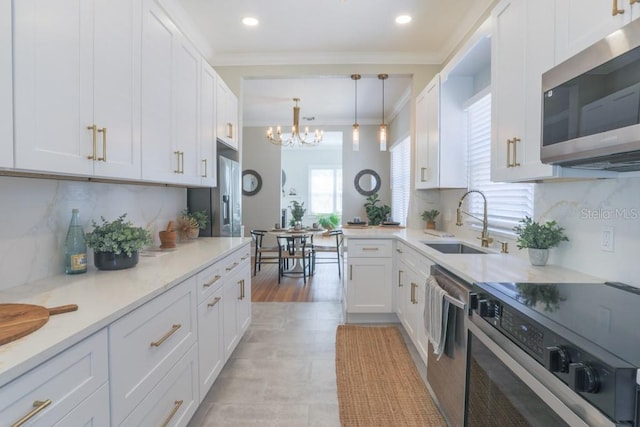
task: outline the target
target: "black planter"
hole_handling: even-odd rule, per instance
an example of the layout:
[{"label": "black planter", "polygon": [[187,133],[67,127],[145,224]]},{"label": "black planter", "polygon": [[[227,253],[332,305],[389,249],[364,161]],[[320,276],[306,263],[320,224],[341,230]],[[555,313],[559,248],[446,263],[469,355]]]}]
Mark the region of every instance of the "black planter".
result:
[{"label": "black planter", "polygon": [[138,252],[135,250],[130,258],[126,253],[115,254],[112,252],[94,252],[94,265],[101,270],[116,270],[125,269],[133,267],[138,263],[139,257]]}]

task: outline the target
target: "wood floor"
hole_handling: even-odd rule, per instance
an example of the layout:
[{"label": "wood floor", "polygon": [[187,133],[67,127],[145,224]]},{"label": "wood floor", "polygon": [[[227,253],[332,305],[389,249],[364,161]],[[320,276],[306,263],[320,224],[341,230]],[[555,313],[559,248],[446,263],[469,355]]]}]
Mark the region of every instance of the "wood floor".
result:
[{"label": "wood floor", "polygon": [[256,276],[252,276],[252,302],[341,302],[341,280],[338,276],[338,265],[334,264],[317,264],[315,275],[308,278],[305,286],[302,277],[283,277],[278,285],[278,270],[276,264],[263,264],[262,268],[258,271]]}]

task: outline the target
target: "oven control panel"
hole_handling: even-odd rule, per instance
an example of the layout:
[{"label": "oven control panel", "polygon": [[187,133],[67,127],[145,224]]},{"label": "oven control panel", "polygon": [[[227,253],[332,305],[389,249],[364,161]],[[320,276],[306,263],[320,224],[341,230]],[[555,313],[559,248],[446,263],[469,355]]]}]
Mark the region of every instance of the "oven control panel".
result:
[{"label": "oven control panel", "polygon": [[624,390],[629,390],[629,380],[636,384],[635,371],[628,379],[626,370],[611,367],[594,356],[578,347],[555,329],[540,323],[521,311],[490,294],[478,291],[474,285],[474,291],[470,296],[470,303],[472,314],[472,321],[479,317],[501,332],[570,388],[581,395],[612,418],[626,420],[633,419],[633,414],[619,411],[620,406],[616,407],[616,394],[619,399]]}]

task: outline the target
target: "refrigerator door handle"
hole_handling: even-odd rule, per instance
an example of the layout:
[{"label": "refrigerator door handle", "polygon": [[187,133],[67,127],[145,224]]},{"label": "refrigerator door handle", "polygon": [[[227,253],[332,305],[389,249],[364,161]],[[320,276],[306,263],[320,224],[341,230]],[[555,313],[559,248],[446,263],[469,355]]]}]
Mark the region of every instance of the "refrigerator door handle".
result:
[{"label": "refrigerator door handle", "polygon": [[230,210],[229,195],[224,195],[222,196],[223,206],[223,210],[222,208],[223,216],[223,224],[226,225],[230,224]]}]

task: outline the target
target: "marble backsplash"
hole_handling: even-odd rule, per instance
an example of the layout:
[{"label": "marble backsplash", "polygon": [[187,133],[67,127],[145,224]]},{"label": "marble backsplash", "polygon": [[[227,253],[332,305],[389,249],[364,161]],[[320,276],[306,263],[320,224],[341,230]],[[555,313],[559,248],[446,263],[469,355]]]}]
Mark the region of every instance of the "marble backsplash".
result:
[{"label": "marble backsplash", "polygon": [[[151,232],[155,246],[159,245],[158,231],[165,228],[169,220],[174,219],[186,206],[186,189],[173,187],[104,183],[0,176],[0,221],[3,225],[0,235],[0,289],[5,289],[59,274],[64,273],[63,248],[72,208],[78,208],[85,231],[91,231],[91,220],[99,222],[101,215],[111,221],[125,212],[129,221],[136,225],[148,228]],[[89,265],[93,268],[92,250],[88,249]]]},{"label": "marble backsplash", "polygon": [[[640,269],[638,262],[637,249],[640,243],[640,178],[627,178],[623,179],[613,179],[555,182],[535,184],[534,218],[539,221],[555,220],[566,229],[566,233],[570,240],[551,250],[549,263],[558,265],[602,278],[608,281],[617,281],[640,287]],[[470,227],[470,221],[465,220],[465,226],[459,228],[455,224],[455,207],[465,190],[444,190],[440,192],[439,208],[442,213],[442,224],[438,227],[453,233],[457,236],[474,240],[479,235],[479,231]],[[601,250],[602,227],[612,227],[614,232],[613,252]],[[527,257],[527,250],[518,250],[513,237],[494,235],[494,238],[509,241],[510,252],[518,256]],[[499,249],[500,245],[494,242],[493,246]],[[416,211],[422,212],[419,206]]]}]

